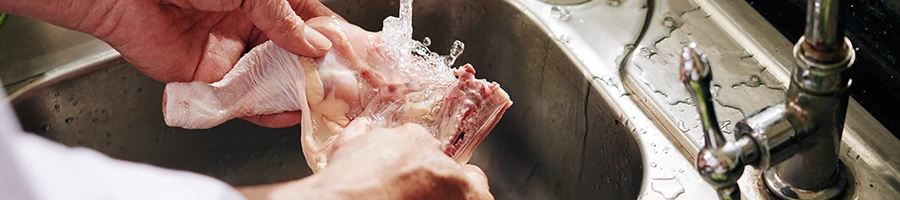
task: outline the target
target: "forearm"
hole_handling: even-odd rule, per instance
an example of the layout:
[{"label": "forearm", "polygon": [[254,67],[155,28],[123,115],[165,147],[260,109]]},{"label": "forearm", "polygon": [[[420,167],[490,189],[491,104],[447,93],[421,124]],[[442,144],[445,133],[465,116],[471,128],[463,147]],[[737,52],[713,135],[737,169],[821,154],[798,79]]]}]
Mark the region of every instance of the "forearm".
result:
[{"label": "forearm", "polygon": [[[239,192],[243,194],[248,200],[278,200],[301,199],[324,199],[333,200],[356,199],[360,198],[351,198],[360,191],[359,184],[351,183],[331,183],[329,178],[335,178],[325,174],[317,173],[302,179],[264,185],[246,186],[237,188]],[[372,199],[371,195],[368,199]]]},{"label": "forearm", "polygon": [[102,23],[106,20],[107,15],[118,0],[0,0],[0,13],[7,13],[41,20],[55,25],[83,32],[91,33]]}]

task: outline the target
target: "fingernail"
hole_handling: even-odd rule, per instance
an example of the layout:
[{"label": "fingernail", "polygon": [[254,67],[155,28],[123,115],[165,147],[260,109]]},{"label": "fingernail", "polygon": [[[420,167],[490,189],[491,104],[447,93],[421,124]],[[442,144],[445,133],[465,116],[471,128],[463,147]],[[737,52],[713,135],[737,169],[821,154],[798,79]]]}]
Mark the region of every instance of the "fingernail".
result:
[{"label": "fingernail", "polygon": [[317,31],[307,26],[305,26],[304,31],[305,37],[308,43],[319,50],[327,51],[328,50],[332,47],[332,43],[328,40],[329,39]]}]

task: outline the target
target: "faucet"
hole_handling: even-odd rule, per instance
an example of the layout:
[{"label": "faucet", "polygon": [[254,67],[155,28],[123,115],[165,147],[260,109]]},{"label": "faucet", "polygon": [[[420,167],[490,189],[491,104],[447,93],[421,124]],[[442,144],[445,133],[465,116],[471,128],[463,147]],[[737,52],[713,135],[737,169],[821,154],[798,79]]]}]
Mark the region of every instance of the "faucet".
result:
[{"label": "faucet", "polygon": [[849,39],[845,38],[842,18],[848,7],[839,0],[808,0],[805,35],[794,45],[793,54],[796,66],[792,73],[790,83],[784,102],[763,109],[735,124],[735,140],[727,141],[719,129],[714,110],[710,86],[712,75],[706,56],[693,42],[682,49],[681,60],[681,79],[690,92],[700,114],[704,132],[704,145],[697,155],[696,167],[701,176],[716,189],[722,199],[739,199],[741,193],[736,181],[742,176],[744,165],[751,165],[763,171],[763,178],[769,192],[782,199],[832,199],[842,194],[848,182],[847,169],[838,157],[841,137],[849,96],[847,91],[851,82],[848,71],[856,57]]}]

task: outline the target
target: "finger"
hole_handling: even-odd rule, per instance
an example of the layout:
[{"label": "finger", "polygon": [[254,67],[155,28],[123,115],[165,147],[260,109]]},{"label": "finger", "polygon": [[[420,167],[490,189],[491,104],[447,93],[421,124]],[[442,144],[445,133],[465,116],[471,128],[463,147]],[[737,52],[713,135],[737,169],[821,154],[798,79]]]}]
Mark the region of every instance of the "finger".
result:
[{"label": "finger", "polygon": [[300,123],[302,119],[302,113],[299,111],[293,111],[289,112],[285,112],[271,115],[262,115],[242,117],[240,118],[253,123],[264,127],[273,128],[283,128],[292,126],[296,125]]},{"label": "finger", "polygon": [[192,9],[204,11],[211,11],[215,12],[224,11],[232,11],[238,9],[241,5],[243,0],[164,0],[163,3],[168,3],[173,4],[181,8]]},{"label": "finger", "polygon": [[339,18],[343,19],[327,7],[323,5],[320,1],[316,0],[291,0],[290,3],[296,13],[302,18],[308,20],[315,17],[324,16],[330,16]]},{"label": "finger", "polygon": [[465,164],[461,166],[461,168],[465,173],[471,182],[472,181],[477,184],[475,185],[482,186],[486,189],[489,188],[487,175],[484,173],[482,169],[474,165],[470,164]]},{"label": "finger", "polygon": [[210,33],[209,38],[204,49],[205,52],[201,58],[191,80],[198,81],[202,81],[208,83],[219,81],[236,64],[245,46],[243,41],[237,35],[227,34],[215,30]]},{"label": "finger", "polygon": [[332,44],[325,36],[309,27],[305,25],[303,21],[292,9],[287,0],[247,0],[242,6],[242,10],[246,13],[255,26],[264,32],[266,36],[279,46],[291,52],[302,56],[311,57],[318,57],[323,55],[331,48]]},{"label": "finger", "polygon": [[460,166],[470,184],[468,199],[494,199],[489,189],[489,183],[487,177],[483,171],[478,167],[474,165],[468,164]]}]

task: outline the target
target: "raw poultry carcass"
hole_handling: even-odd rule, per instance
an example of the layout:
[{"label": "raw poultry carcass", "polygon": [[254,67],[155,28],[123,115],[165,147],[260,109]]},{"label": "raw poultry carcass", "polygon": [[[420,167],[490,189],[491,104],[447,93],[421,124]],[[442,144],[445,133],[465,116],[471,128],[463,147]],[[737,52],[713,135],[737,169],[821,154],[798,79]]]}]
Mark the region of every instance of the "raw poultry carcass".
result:
[{"label": "raw poultry carcass", "polygon": [[445,153],[461,163],[467,162],[475,148],[494,127],[506,109],[512,104],[506,92],[496,83],[475,79],[475,70],[469,63],[453,70],[445,60],[427,53],[415,57],[409,48],[396,48],[415,43],[411,38],[398,40],[382,32],[370,32],[335,18],[321,17],[308,20],[307,24],[327,37],[335,45],[325,57],[309,58],[295,55],[268,41],[254,48],[241,58],[231,71],[220,81],[210,84],[201,82],[169,83],[164,90],[163,110],[166,123],[171,126],[193,129],[211,128],[233,118],[300,110],[302,114],[302,146],[309,166],[315,171],[325,168],[334,146],[354,138],[375,127],[392,127],[414,122],[425,127],[444,144]]}]

